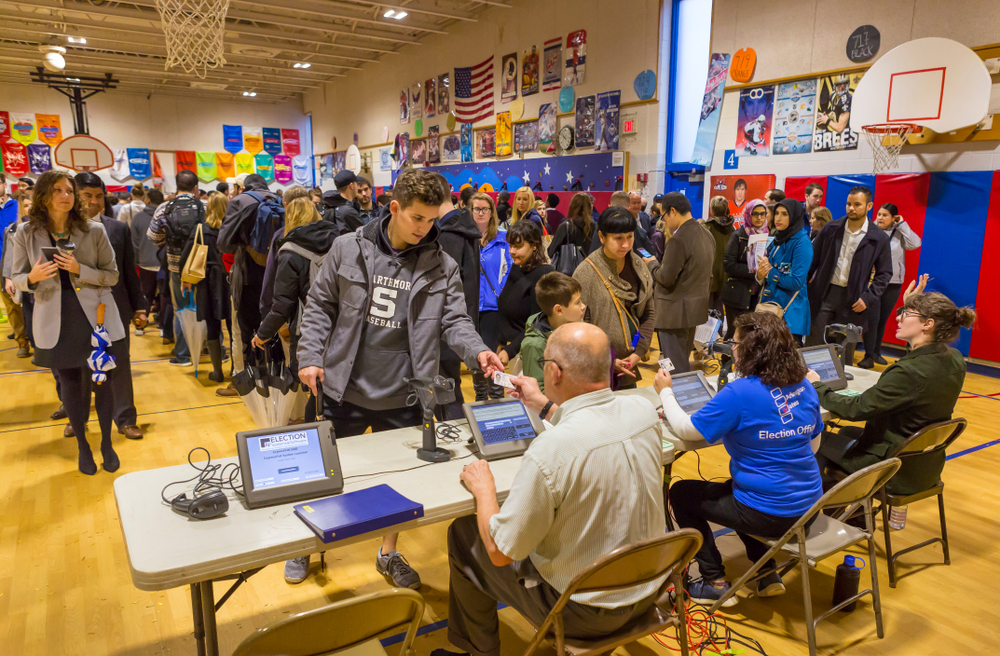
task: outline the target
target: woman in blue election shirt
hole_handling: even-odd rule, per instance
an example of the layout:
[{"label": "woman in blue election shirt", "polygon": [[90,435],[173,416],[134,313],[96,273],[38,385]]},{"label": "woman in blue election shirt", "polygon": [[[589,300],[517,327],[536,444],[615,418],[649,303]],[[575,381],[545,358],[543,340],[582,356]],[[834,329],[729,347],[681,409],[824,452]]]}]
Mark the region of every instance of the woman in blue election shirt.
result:
[{"label": "woman in blue election shirt", "polygon": [[[738,317],[733,347],[734,367],[738,377],[690,417],[674,398],[670,373],[660,370],[653,383],[661,399],[666,419],[674,434],[685,441],[705,440],[713,444],[721,441],[730,457],[731,479],[725,482],[682,480],[670,487],[669,498],[678,526],[697,529],[703,535],[703,544],[696,556],[702,578],[687,582],[692,600],[709,605],[723,596],[731,585],[725,581],[725,568],[708,522],[734,529],[743,542],[750,561],[757,562],[770,547],[751,537],[779,538],[823,495],[822,479],[810,442],[824,431],[819,400],[815,389],[805,378],[807,370],[788,327],[774,314],[755,312]],[[776,571],[758,581],[758,597],[781,595],[785,589]],[[723,605],[729,606],[738,602],[735,595]],[[775,566],[772,559],[764,569]]]},{"label": "woman in blue election shirt", "polygon": [[[481,265],[479,303],[480,335],[488,346],[495,349],[499,341],[501,317],[498,307],[498,300],[505,284],[512,265],[509,245],[506,240],[506,231],[499,229],[499,217],[492,198],[483,192],[471,196],[469,208],[473,218],[482,235],[481,243],[480,260]],[[477,371],[473,373],[473,384],[477,401],[504,398],[504,388],[485,378],[481,372]]]},{"label": "woman in blue election shirt", "polygon": [[759,303],[774,302],[784,308],[784,320],[793,335],[798,337],[810,335],[811,317],[807,288],[807,278],[813,257],[813,247],[808,235],[803,229],[805,222],[803,205],[794,199],[784,199],[774,209],[775,234],[774,241],[768,246],[765,257],[757,263],[757,279],[762,288]]}]

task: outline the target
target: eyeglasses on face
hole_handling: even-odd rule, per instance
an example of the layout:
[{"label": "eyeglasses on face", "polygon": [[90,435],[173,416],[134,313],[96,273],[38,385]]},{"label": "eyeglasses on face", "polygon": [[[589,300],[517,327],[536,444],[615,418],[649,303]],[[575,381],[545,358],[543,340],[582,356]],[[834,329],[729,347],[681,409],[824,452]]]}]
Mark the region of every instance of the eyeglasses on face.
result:
[{"label": "eyeglasses on face", "polygon": [[551,362],[561,371],[563,370],[562,366],[554,359],[548,358],[538,358],[537,363],[540,368],[544,368],[546,362]]},{"label": "eyeglasses on face", "polygon": [[922,319],[926,319],[926,317],[915,310],[910,308],[901,307],[897,310],[896,314],[897,320],[902,320],[908,316],[914,316],[918,317]]},{"label": "eyeglasses on face", "polygon": [[472,207],[472,212],[478,214],[486,214],[490,213],[490,208],[488,207],[483,208],[481,207],[474,207],[473,209]]}]

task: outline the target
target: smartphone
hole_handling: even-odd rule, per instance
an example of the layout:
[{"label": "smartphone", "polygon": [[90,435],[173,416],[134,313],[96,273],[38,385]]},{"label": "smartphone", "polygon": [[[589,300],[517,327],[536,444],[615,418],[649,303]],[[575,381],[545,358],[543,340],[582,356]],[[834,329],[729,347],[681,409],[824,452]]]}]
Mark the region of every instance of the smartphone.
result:
[{"label": "smartphone", "polygon": [[640,248],[638,249],[637,249],[639,253],[643,258],[648,258],[653,256],[647,251],[644,249]]},{"label": "smartphone", "polygon": [[54,256],[59,253],[60,253],[60,249],[57,247],[42,247],[41,249],[44,257],[50,262],[54,262]]}]

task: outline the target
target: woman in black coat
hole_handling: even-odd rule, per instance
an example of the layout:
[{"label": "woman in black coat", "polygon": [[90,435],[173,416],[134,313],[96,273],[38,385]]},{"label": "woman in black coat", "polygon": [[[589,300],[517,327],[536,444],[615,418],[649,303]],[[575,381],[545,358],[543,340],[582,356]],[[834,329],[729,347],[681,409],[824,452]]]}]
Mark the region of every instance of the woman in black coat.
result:
[{"label": "woman in black coat", "polygon": [[750,234],[767,234],[767,209],[760,200],[752,200],[746,205],[746,224],[731,234],[723,258],[723,265],[727,278],[721,293],[721,299],[724,305],[727,324],[726,340],[732,339],[735,331],[735,323],[738,316],[754,310],[759,299],[760,287],[756,280],[756,260],[750,258],[748,248]]},{"label": "woman in black coat", "polygon": [[592,218],[593,204],[588,194],[582,192],[577,194],[572,199],[566,217],[557,228],[548,247],[548,254],[550,259],[554,258],[564,244],[571,244],[579,248],[585,258],[592,252],[592,236],[596,230],[596,225]]},{"label": "woman in black coat", "polygon": [[500,314],[499,346],[498,355],[505,365],[519,354],[528,318],[541,310],[536,300],[535,285],[542,276],[554,270],[548,261],[542,242],[542,232],[534,221],[518,221],[512,225],[506,234],[513,265],[498,300],[498,310]]}]

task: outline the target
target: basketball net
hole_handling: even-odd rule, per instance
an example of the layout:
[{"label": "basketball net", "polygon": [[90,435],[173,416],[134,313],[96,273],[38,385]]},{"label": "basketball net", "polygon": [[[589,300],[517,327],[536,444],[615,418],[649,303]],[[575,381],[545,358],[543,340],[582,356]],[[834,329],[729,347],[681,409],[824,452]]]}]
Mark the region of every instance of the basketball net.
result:
[{"label": "basketball net", "polygon": [[226,63],[223,48],[225,20],[230,0],[156,0],[156,6],[160,15],[162,27],[166,38],[167,58],[165,69],[179,65],[188,73],[193,73],[202,78],[206,77],[207,69],[220,67]]},{"label": "basketball net", "polygon": [[909,135],[918,127],[913,124],[900,123],[896,124],[885,124],[867,125],[862,128],[873,154],[873,173],[883,172],[891,168],[896,168],[898,164],[898,158],[902,147],[907,141]]}]

